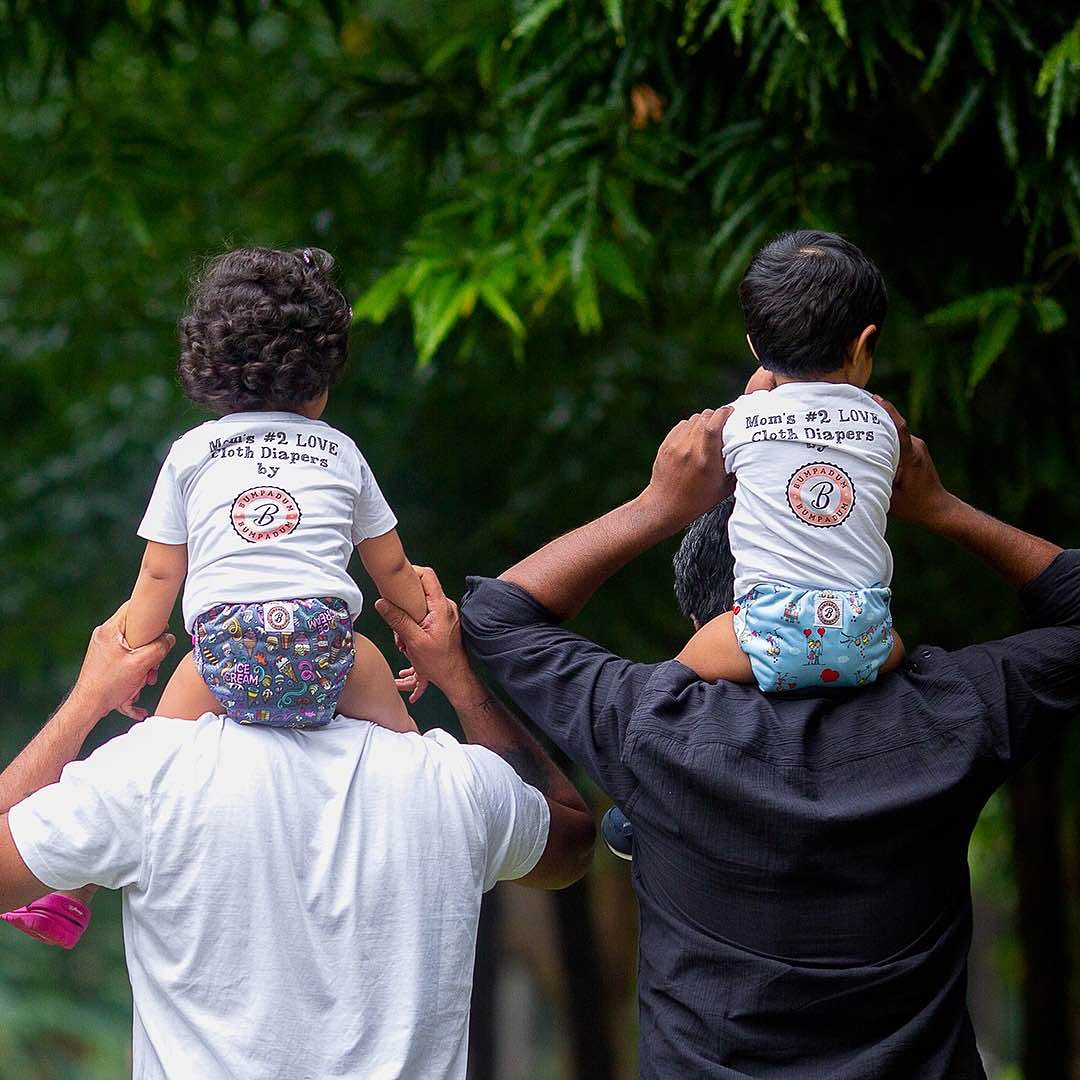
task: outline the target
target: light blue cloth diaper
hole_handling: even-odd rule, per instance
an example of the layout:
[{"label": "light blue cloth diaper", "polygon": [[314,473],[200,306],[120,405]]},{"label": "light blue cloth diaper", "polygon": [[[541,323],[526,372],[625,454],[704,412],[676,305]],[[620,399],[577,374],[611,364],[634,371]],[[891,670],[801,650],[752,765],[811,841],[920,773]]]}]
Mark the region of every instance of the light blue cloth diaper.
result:
[{"label": "light blue cloth diaper", "polygon": [[855,687],[873,682],[892,649],[891,589],[880,586],[856,590],[803,590],[779,584],[759,584],[733,606],[734,629],[741,648],[748,655],[756,681],[763,692],[783,692],[825,687]]}]

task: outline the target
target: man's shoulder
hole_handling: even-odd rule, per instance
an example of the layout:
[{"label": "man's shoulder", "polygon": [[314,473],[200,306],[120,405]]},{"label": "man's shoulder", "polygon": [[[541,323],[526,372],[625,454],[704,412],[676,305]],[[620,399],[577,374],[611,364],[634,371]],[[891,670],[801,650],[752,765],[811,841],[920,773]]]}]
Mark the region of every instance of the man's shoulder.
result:
[{"label": "man's shoulder", "polygon": [[417,741],[414,735],[409,737],[447,779],[469,793],[487,799],[492,789],[528,783],[508,760],[484,746],[462,742],[443,729],[431,729]]},{"label": "man's shoulder", "polygon": [[208,725],[220,724],[222,718],[207,714],[197,722],[154,715],[134,724],[126,731],[105,742],[88,759],[96,764],[127,769],[133,774],[161,765],[173,757],[196,738],[200,730]]}]

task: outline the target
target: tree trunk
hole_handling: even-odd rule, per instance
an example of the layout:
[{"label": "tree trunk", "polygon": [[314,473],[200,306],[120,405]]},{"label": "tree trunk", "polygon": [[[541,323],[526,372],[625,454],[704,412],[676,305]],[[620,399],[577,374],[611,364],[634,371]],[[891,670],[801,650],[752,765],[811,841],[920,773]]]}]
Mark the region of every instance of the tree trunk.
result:
[{"label": "tree trunk", "polygon": [[613,1080],[615,1057],[611,1047],[599,960],[591,925],[585,879],[566,889],[554,894],[556,915],[560,934],[568,994],[571,1057],[578,1080]]},{"label": "tree trunk", "polygon": [[1041,1080],[1069,1080],[1071,1052],[1070,979],[1069,936],[1066,911],[1066,888],[1061,846],[1060,745],[1046,746],[1011,782],[1010,792],[1014,818],[1015,863],[1018,881],[1018,928],[1024,960],[1024,1043],[1022,1063],[1024,1076]]},{"label": "tree trunk", "polygon": [[500,891],[498,887],[483,896],[478,927],[469,1031],[468,1080],[495,1080],[495,992],[498,964],[498,941],[500,906]]}]

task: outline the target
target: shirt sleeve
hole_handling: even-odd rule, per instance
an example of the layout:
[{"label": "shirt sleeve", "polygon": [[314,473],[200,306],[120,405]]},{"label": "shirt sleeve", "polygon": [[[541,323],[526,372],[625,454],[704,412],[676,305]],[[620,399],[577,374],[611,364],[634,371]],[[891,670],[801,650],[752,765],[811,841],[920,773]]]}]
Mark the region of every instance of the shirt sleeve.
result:
[{"label": "shirt sleeve", "polygon": [[485,828],[487,840],[483,890],[487,891],[499,881],[517,879],[529,873],[539,861],[547,845],[550,822],[550,810],[546,800],[538,790],[524,782],[508,763],[487,748],[471,745],[463,747],[471,769],[475,793]]},{"label": "shirt sleeve", "polygon": [[146,876],[146,823],[151,771],[155,758],[151,738],[153,729],[143,723],[103,745],[86,759],[66,765],[58,782],[40,790],[9,810],[9,824],[16,847],[30,871],[49,888],[70,890],[90,883],[113,889],[141,883]]},{"label": "shirt sleeve", "polygon": [[148,505],[138,529],[138,535],[149,541],[170,544],[185,544],[188,539],[185,502],[180,488],[176,458],[176,449],[178,444],[174,444],[161,468]]},{"label": "shirt sleeve", "polygon": [[1009,766],[1022,764],[1080,710],[1080,549],[1064,550],[1041,575],[1021,590],[1021,601],[1034,628],[998,641],[967,647],[951,655],[986,709],[991,755]]},{"label": "shirt sleeve", "polygon": [[373,472],[363,456],[357,450],[356,455],[356,487],[353,520],[353,544],[358,544],[365,540],[384,535],[394,528],[397,523],[396,517],[380,489]]},{"label": "shirt sleeve", "polygon": [[632,773],[623,762],[623,745],[632,714],[656,666],[631,662],[560,626],[551,614],[522,589],[505,581],[470,577],[460,613],[465,643],[519,710],[617,801],[627,801],[637,785]]}]

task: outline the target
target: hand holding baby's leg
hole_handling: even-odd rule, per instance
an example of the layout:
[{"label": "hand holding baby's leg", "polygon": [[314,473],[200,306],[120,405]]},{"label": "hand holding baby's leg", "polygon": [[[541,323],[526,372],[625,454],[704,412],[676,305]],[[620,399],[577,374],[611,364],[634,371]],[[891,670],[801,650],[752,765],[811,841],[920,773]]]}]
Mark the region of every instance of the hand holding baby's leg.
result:
[{"label": "hand holding baby's leg", "polygon": [[388,664],[376,646],[369,639],[354,633],[355,662],[338,702],[338,712],[347,717],[366,719],[396,732],[418,732],[418,728],[405,707]]}]

